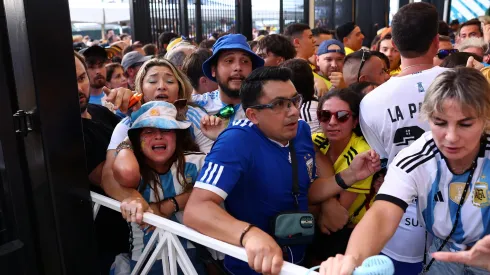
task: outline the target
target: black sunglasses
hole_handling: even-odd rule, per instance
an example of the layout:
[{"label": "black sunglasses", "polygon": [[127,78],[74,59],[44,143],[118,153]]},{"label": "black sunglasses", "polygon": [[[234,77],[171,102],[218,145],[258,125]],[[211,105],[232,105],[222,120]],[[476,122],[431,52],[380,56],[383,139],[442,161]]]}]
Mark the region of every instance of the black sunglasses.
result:
[{"label": "black sunglasses", "polygon": [[451,49],[447,50],[439,50],[437,54],[436,54],[439,59],[443,59],[447,57],[448,56],[453,53],[457,53],[459,51],[456,49]]},{"label": "black sunglasses", "polygon": [[345,110],[343,110],[335,112],[331,112],[326,110],[321,110],[323,111],[317,111],[318,120],[321,122],[330,122],[331,118],[335,117],[338,122],[343,123],[347,121],[352,116],[352,112]]},{"label": "black sunglasses", "polygon": [[363,67],[364,66],[366,61],[370,59],[371,55],[371,54],[369,50],[362,49],[363,55],[362,53],[361,61],[357,77],[358,83],[361,75],[361,71]]}]

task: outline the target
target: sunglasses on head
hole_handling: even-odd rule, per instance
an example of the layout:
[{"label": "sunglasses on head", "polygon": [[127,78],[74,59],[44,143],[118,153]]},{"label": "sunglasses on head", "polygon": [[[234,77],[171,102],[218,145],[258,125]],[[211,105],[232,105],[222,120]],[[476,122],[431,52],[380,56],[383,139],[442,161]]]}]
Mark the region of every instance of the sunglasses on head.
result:
[{"label": "sunglasses on head", "polygon": [[439,50],[437,54],[436,54],[439,59],[443,59],[450,55],[450,54],[458,52],[458,50],[456,49],[450,49],[448,50]]},{"label": "sunglasses on head", "polygon": [[318,120],[321,122],[330,122],[331,118],[335,117],[338,122],[343,123],[347,121],[352,116],[352,112],[345,110],[338,111],[336,112],[332,112],[325,110],[320,110],[322,111],[317,111]]},{"label": "sunglasses on head", "polygon": [[232,104],[225,106],[219,110],[219,112],[214,116],[224,119],[229,119],[231,116],[235,114],[235,110]]}]

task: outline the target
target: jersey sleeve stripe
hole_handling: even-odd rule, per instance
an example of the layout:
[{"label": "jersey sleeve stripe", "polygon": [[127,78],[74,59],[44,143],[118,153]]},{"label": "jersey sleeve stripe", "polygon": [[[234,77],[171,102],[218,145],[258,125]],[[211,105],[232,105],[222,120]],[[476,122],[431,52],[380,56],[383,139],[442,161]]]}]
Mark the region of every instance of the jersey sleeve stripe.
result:
[{"label": "jersey sleeve stripe", "polygon": [[423,147],[420,151],[412,155],[406,157],[399,161],[396,165],[397,166],[399,166],[404,162],[412,158],[416,157],[421,154],[424,153],[428,146],[433,144],[434,142],[432,138],[431,140],[427,141]]},{"label": "jersey sleeve stripe", "polygon": [[225,191],[218,187],[213,185],[207,184],[199,181],[195,183],[194,188],[198,188],[202,189],[207,190],[214,193],[218,195],[225,200],[226,199],[228,194]]},{"label": "jersey sleeve stripe", "polygon": [[219,182],[218,181],[220,178],[224,168],[224,166],[220,165],[218,171],[218,172],[212,184],[212,185],[217,186],[215,185]]},{"label": "jersey sleeve stripe", "polygon": [[204,179],[205,182],[209,184],[211,180],[212,179],[213,179],[214,174],[218,168],[218,164],[214,164],[212,169],[207,179]]},{"label": "jersey sleeve stripe", "polygon": [[346,160],[348,165],[350,165],[350,160],[348,156],[347,155],[343,155],[343,156]]},{"label": "jersey sleeve stripe", "polygon": [[350,149],[354,154],[354,156],[359,154],[358,153],[351,145]]},{"label": "jersey sleeve stripe", "polygon": [[384,194],[379,194],[375,196],[375,201],[379,200],[386,201],[390,202],[398,206],[405,212],[408,206],[408,204],[404,201],[399,198],[390,195]]},{"label": "jersey sleeve stripe", "polygon": [[435,157],[435,153],[432,154],[426,158],[413,165],[408,169],[407,168],[406,172],[409,173],[419,166],[426,162],[432,158],[433,158]]},{"label": "jersey sleeve stripe", "polygon": [[200,180],[200,181],[204,181],[208,175],[209,171],[210,171],[213,164],[212,162],[209,162],[208,165],[207,169],[206,169],[204,174]]},{"label": "jersey sleeve stripe", "polygon": [[411,163],[416,162],[420,159],[430,155],[432,155],[434,154],[434,149],[436,149],[435,151],[438,151],[436,148],[436,146],[435,144],[431,146],[428,151],[422,154],[414,155],[412,159],[406,162],[402,165],[396,165],[402,169],[404,169],[411,164]]}]

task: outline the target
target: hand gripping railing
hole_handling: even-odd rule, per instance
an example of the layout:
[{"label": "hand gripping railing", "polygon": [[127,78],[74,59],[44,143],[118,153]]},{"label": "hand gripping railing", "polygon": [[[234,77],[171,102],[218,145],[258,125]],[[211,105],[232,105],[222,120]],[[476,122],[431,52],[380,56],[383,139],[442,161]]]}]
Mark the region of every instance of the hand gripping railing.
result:
[{"label": "hand gripping railing", "polygon": [[[139,274],[146,275],[158,256],[162,255],[163,266],[165,275],[177,275],[177,264],[180,266],[184,274],[196,275],[197,273],[180,242],[177,236],[181,237],[241,260],[247,262],[247,256],[244,249],[212,238],[199,233],[183,225],[150,213],[145,213],[143,217],[143,221],[148,224],[157,227],[145,248],[138,262],[133,270],[133,274]],[[102,206],[107,207],[113,210],[120,212],[120,202],[93,192],[91,192],[92,201],[94,202],[94,219],[97,214],[98,209]],[[285,262],[280,273],[282,275],[302,275],[308,273],[308,269],[300,266]],[[158,244],[146,264],[141,273],[139,271],[152,248],[156,243],[158,239]],[[316,272],[310,272],[311,275],[319,273]]]}]

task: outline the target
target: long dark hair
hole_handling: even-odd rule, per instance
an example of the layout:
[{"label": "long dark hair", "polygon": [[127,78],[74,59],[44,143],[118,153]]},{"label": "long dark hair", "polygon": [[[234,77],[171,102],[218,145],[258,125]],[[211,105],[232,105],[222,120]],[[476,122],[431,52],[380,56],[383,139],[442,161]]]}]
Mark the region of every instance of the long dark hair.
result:
[{"label": "long dark hair", "polygon": [[[185,169],[185,156],[187,152],[195,152],[199,151],[199,148],[192,137],[189,129],[183,130],[175,130],[176,136],[176,146],[174,154],[172,156],[168,161],[171,167],[173,163],[177,162],[177,179],[179,183],[183,188],[184,192],[189,191],[192,187],[192,183],[188,183],[186,180]],[[133,145],[135,155],[140,167],[140,171],[142,179],[142,183],[139,188],[139,192],[142,194],[149,184],[149,186],[154,192],[156,201],[161,201],[158,192],[158,187],[160,183],[159,174],[148,165],[146,161],[146,157],[141,150],[140,134],[144,128],[140,129],[129,131],[128,135]]]},{"label": "long dark hair", "polygon": [[[330,99],[336,97],[345,102],[349,105],[350,110],[352,113],[353,118],[358,119],[360,110],[360,103],[363,97],[363,95],[357,93],[350,88],[346,88],[342,89],[337,89],[330,91],[322,96],[319,100],[318,107],[319,110],[323,110],[322,108],[325,102]],[[356,127],[352,130],[358,136],[363,136],[358,120]]]}]

